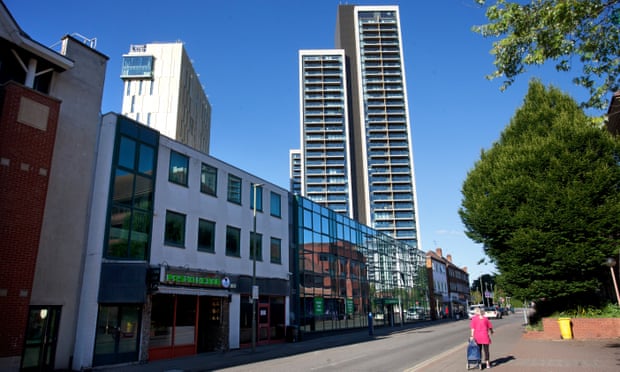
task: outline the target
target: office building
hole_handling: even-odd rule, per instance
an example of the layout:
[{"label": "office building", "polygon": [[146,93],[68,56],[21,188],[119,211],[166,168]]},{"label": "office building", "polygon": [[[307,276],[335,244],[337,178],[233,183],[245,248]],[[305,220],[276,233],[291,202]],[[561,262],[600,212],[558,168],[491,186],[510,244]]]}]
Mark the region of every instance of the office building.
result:
[{"label": "office building", "polygon": [[366,6],[340,5],[338,9],[335,50],[300,50],[300,88],[302,168],[302,194],[318,203],[350,216],[364,224],[390,235],[416,249],[419,243],[419,231],[412,145],[399,10],[397,6]]},{"label": "office building", "polygon": [[209,154],[210,135],[211,107],[197,74],[181,41],[171,43],[153,43],[131,46],[128,54],[123,55],[121,77],[124,82],[122,106],[122,114],[159,131],[164,135],[186,144],[205,153]]},{"label": "office building", "polygon": [[88,254],[85,260],[73,366],[74,371],[98,366],[170,358],[232,348],[249,347],[252,342],[252,283],[255,276],[258,289],[256,305],[256,344],[283,342],[289,317],[289,224],[288,191],[163,135],[126,117],[111,113],[103,117],[96,162],[95,185],[88,231]]}]

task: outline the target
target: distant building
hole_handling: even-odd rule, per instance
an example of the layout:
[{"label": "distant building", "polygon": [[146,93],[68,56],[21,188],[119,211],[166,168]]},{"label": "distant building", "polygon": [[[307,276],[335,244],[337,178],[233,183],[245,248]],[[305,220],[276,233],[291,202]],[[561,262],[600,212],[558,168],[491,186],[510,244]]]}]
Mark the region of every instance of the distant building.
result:
[{"label": "distant building", "polygon": [[59,52],[46,47],[31,38],[21,29],[4,4],[0,1],[0,234],[2,241],[0,252],[0,313],[5,318],[0,324],[0,371],[68,369],[73,354],[80,287],[86,247],[89,206],[92,196],[92,184],[105,72],[108,58],[72,36],[63,36]]},{"label": "distant building", "polygon": [[123,55],[121,77],[124,82],[124,88],[122,106],[122,114],[159,131],[164,135],[208,154],[210,146],[211,107],[198,76],[181,42],[153,43],[131,46],[128,54]]},{"label": "distant building", "polygon": [[290,184],[290,190],[293,194],[300,195],[301,193],[301,155],[300,150],[290,150],[289,152],[290,176],[289,174]]},{"label": "distant building", "polygon": [[470,301],[469,274],[466,267],[460,268],[453,263],[451,254],[444,257],[441,247],[435,250],[426,252],[426,266],[429,279],[431,316],[435,319],[439,319],[447,317],[453,318],[466,316],[467,306]]}]

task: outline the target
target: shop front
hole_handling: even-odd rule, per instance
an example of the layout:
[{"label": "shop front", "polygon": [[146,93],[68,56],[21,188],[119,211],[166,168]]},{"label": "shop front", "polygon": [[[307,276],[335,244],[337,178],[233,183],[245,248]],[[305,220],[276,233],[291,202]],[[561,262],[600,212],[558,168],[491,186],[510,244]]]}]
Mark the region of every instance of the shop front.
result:
[{"label": "shop front", "polygon": [[167,359],[228,348],[229,318],[231,293],[229,292],[230,280],[227,276],[216,273],[180,269],[162,268],[161,282],[150,297],[150,325],[148,334],[149,340],[148,344],[149,360]]}]

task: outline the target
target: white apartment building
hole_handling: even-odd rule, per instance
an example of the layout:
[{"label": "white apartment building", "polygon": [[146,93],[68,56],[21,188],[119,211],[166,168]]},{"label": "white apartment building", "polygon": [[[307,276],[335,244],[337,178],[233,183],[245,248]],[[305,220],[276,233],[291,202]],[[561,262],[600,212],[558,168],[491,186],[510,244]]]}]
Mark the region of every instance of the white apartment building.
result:
[{"label": "white apartment building", "polygon": [[195,148],[205,153],[209,153],[210,138],[211,106],[182,42],[171,43],[153,43],[131,46],[128,54],[123,55],[121,77],[124,82],[124,88],[122,104],[122,114],[159,131],[163,135]]}]

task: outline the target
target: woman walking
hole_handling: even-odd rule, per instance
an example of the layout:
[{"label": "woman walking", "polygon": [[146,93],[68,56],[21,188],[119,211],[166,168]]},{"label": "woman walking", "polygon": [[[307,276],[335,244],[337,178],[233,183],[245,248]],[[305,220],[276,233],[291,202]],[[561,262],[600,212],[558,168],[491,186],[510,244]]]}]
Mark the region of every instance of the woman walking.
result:
[{"label": "woman walking", "polygon": [[[493,332],[493,326],[489,319],[485,317],[480,308],[475,308],[474,313],[475,313],[470,322],[471,337],[476,342],[480,351],[480,356],[484,351],[484,359],[486,363],[486,368],[490,368],[490,355],[489,346],[491,342],[490,336]],[[482,370],[482,363],[480,367]]]}]

